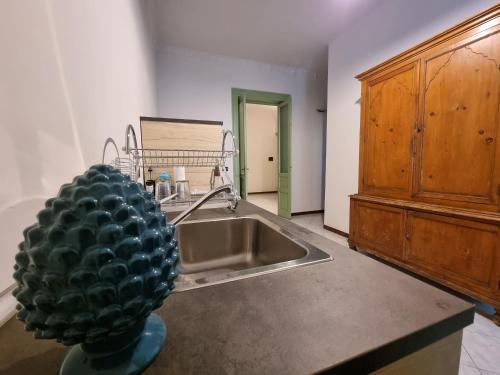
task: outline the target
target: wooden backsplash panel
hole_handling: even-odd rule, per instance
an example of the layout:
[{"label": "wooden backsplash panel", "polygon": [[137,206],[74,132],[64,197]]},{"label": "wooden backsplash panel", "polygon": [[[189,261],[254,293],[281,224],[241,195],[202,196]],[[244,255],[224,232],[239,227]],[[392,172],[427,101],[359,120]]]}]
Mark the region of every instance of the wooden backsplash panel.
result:
[{"label": "wooden backsplash panel", "polygon": [[143,148],[152,149],[176,149],[199,150],[221,150],[223,130],[221,125],[205,124],[184,122],[154,121],[141,121],[141,135]]},{"label": "wooden backsplash panel", "polygon": [[[223,133],[222,124],[194,123],[188,121],[184,122],[178,120],[170,121],[166,119],[163,121],[156,120],[141,120],[141,136],[143,149],[152,149],[187,150],[221,150]],[[210,187],[209,183],[212,168],[208,167],[186,167],[186,179],[189,181],[192,192],[204,192],[208,191]],[[155,180],[163,170],[167,170],[173,179],[173,168],[153,168],[152,176]],[[147,169],[144,171],[146,179],[149,179],[149,173]]]}]

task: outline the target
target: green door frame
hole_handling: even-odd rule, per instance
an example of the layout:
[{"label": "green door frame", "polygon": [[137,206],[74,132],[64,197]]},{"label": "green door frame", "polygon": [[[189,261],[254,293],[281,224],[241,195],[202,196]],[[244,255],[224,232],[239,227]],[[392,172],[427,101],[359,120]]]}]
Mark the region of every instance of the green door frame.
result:
[{"label": "green door frame", "polygon": [[[278,129],[282,129],[282,125],[287,125],[287,147],[279,147],[278,166],[278,171],[281,172],[280,168],[282,160],[286,161],[288,172],[288,176],[283,182],[283,174],[279,174],[280,183],[285,182],[282,186],[286,186],[287,191],[285,195],[283,190],[278,187],[279,215],[285,217],[291,217],[291,141],[292,121],[291,117],[292,107],[291,95],[287,94],[232,88],[231,92],[232,108],[233,133],[237,144],[241,152],[246,152],[246,148],[240,146],[240,139],[246,137],[240,137],[240,115],[239,106],[240,102],[255,104],[274,105],[281,107],[285,106],[289,109],[286,124],[278,123]],[[233,176],[236,189],[241,192],[240,180],[241,178],[241,170],[240,153],[234,158],[233,171]],[[288,151],[285,155],[281,155],[282,148]],[[278,145],[282,141],[279,136]],[[243,124],[244,129],[247,124]]]}]

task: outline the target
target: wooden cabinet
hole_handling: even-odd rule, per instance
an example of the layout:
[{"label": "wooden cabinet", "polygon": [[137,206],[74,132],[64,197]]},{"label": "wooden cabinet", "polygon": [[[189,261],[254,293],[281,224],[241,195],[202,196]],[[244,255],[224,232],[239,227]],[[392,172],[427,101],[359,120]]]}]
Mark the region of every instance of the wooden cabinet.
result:
[{"label": "wooden cabinet", "polygon": [[447,286],[476,299],[492,305],[498,310],[500,306],[500,218],[497,213],[468,210],[411,201],[357,194],[351,197],[351,219],[349,241],[352,247],[369,253]]},{"label": "wooden cabinet", "polygon": [[359,183],[359,192],[351,197],[350,244],[478,299],[500,309],[500,139],[500,24],[500,3],[490,9],[361,74],[357,78],[362,82]]},{"label": "wooden cabinet", "polygon": [[495,30],[485,36],[479,35],[471,41],[467,40],[430,55],[422,59],[422,78],[420,84],[420,92],[421,98],[419,118],[419,130],[416,172],[416,196],[483,204],[486,209],[498,210],[499,164],[500,159],[499,150],[498,133],[500,102],[500,30]]},{"label": "wooden cabinet", "polygon": [[412,151],[411,145],[413,134],[413,128],[417,121],[417,106],[418,64],[412,63],[389,73],[366,81],[363,108],[363,115],[364,119],[362,156],[364,161],[360,175],[360,185],[365,193],[376,193],[388,196],[403,197],[409,197],[411,191]]}]

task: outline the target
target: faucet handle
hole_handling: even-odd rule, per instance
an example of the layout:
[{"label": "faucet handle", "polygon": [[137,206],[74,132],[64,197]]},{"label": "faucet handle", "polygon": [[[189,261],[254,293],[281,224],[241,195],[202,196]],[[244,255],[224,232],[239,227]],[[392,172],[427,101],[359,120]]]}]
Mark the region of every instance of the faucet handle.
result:
[{"label": "faucet handle", "polygon": [[236,210],[237,207],[240,199],[242,199],[238,196],[236,195],[229,201],[229,204],[228,208],[232,211]]},{"label": "faucet handle", "polygon": [[230,194],[232,195],[231,199],[227,200],[229,201],[229,205],[228,208],[233,211],[237,208],[238,204],[241,199],[241,198],[234,187],[234,185],[232,185]]}]

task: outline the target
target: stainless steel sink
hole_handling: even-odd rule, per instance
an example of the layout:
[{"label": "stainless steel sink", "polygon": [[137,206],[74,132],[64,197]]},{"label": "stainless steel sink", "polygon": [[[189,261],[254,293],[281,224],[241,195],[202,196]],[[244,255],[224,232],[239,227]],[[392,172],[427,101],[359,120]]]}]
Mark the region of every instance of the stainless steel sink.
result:
[{"label": "stainless steel sink", "polygon": [[176,291],[181,291],[282,270],[332,260],[331,256],[308,243],[296,237],[281,227],[257,215],[245,217],[191,221],[186,221],[178,225],[176,229],[180,252],[180,259],[179,266],[180,274],[176,282]]}]

